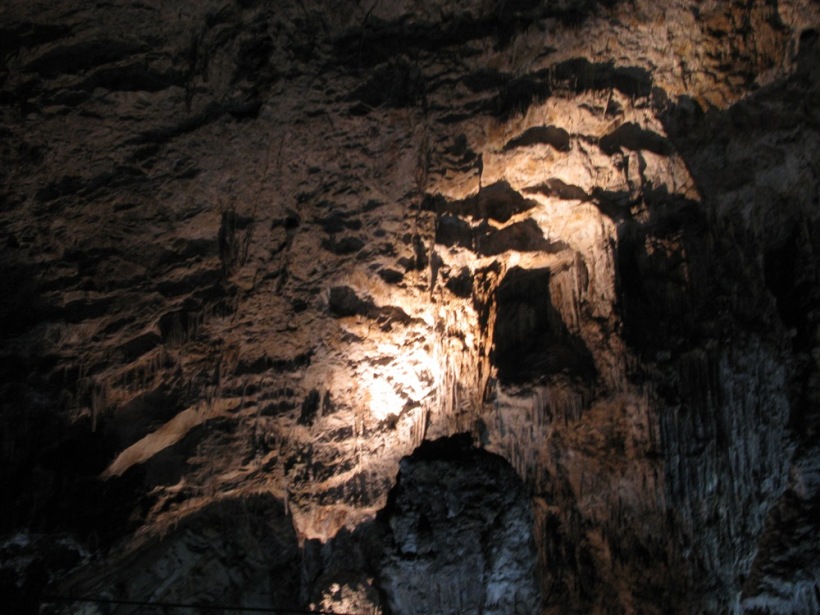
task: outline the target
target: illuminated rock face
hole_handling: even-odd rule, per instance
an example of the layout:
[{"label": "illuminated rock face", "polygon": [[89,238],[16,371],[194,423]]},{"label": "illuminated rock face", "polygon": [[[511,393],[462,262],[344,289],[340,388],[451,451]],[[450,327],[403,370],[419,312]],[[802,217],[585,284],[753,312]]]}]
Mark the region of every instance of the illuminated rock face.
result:
[{"label": "illuminated rock face", "polygon": [[[134,600],[307,607],[353,612],[630,612],[817,611],[818,548],[802,537],[816,534],[818,379],[818,8],[813,2],[375,2],[187,2],[68,7],[10,0],[0,8],[0,77],[3,148],[1,358],[2,439],[3,532],[37,532],[38,567],[60,583],[54,591]],[[21,600],[37,598],[45,579],[18,567],[23,539],[2,539],[3,584]],[[68,532],[96,561],[62,564],[41,545]],[[422,459],[434,440],[456,458]],[[155,585],[167,567],[179,570],[179,582]]]}]

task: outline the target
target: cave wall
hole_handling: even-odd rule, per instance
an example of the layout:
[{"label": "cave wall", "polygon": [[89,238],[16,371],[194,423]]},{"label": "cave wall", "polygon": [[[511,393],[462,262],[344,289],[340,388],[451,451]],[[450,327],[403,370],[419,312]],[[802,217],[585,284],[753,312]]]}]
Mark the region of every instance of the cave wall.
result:
[{"label": "cave wall", "polygon": [[[307,607],[354,612],[767,612],[817,611],[818,411],[818,7],[807,1],[417,2],[124,2],[78,6],[9,0],[0,9],[0,103],[2,142],[0,357],[2,425],[2,566],[4,591],[34,603],[45,590],[122,599],[244,601],[247,606]],[[477,532],[520,542],[503,560],[521,573],[471,578],[437,557],[407,556],[408,511],[438,502],[449,486],[460,502],[452,515],[424,521],[428,553],[451,550]],[[418,459],[434,440],[479,463],[474,476]],[[187,582],[144,595],[159,566],[177,569]],[[500,504],[518,511],[472,525],[460,523]],[[438,575],[448,592],[424,595],[424,579]],[[216,551],[214,569],[200,570],[197,548]],[[492,567],[490,549],[462,552]],[[235,528],[227,522],[235,510],[250,511]],[[56,544],[75,543],[70,559]]]}]

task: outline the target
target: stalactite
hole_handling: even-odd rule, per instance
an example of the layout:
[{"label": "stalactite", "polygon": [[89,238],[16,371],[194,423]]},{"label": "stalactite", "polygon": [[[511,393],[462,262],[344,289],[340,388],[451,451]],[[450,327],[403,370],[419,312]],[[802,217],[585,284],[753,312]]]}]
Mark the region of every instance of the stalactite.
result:
[{"label": "stalactite", "polygon": [[92,423],[92,431],[96,431],[97,423],[100,417],[109,409],[110,405],[109,396],[110,398],[110,391],[107,382],[94,382],[91,389],[91,400],[90,404]]},{"label": "stalactite", "polygon": [[411,419],[410,430],[410,438],[413,449],[417,448],[425,439],[432,405],[427,402],[417,407],[412,410],[413,414]]},{"label": "stalactite", "polygon": [[[782,368],[761,344],[754,344],[744,350],[716,355],[694,355],[682,363],[681,392],[683,405],[671,408],[661,416],[661,439],[667,451],[667,498],[679,513],[678,520],[682,530],[696,544],[706,569],[716,571],[747,570],[754,553],[753,545],[744,544],[744,537],[760,531],[769,505],[785,486],[785,470],[789,454],[782,445],[785,436],[783,418],[788,411],[782,390],[785,381]],[[750,503],[758,498],[758,490],[764,498],[762,505],[754,506]],[[761,483],[758,477],[764,470],[770,481]],[[774,429],[763,426],[767,423],[781,426]]]}]

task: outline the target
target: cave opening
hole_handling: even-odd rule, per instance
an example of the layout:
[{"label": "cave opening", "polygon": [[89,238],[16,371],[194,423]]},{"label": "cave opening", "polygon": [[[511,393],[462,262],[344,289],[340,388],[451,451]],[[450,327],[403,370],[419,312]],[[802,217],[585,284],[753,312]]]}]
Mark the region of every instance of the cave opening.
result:
[{"label": "cave opening", "polygon": [[596,375],[591,353],[580,338],[570,333],[559,312],[552,303],[550,289],[551,272],[548,268],[530,269],[514,267],[506,275],[496,291],[497,313],[493,339],[493,361],[502,382],[519,383],[563,372],[577,377],[592,378]]}]

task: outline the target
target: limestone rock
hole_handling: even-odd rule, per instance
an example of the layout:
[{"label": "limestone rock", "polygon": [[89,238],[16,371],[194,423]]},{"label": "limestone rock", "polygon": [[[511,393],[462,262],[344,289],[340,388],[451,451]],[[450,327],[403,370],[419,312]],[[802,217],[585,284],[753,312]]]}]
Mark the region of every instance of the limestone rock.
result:
[{"label": "limestone rock", "polygon": [[[807,0],[697,2],[693,0],[449,2],[320,0],[66,3],[6,0],[0,8],[0,489],[0,580],[27,613],[45,593],[117,599],[310,608],[342,612],[624,612],[816,612],[818,608],[817,487],[820,361],[818,4]],[[442,437],[458,459],[422,460],[419,455]],[[36,554],[70,536],[72,557]],[[449,571],[446,591],[433,593],[429,571]],[[471,522],[452,526],[440,499],[466,516]],[[451,439],[465,433],[474,449]],[[484,576],[465,575],[467,561]]]}]

